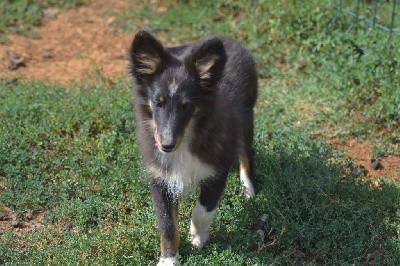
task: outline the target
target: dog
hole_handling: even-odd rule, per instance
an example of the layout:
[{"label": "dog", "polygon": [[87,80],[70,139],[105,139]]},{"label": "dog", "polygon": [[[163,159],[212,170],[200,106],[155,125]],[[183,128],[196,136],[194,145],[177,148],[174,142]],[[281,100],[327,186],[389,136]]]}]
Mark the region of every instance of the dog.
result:
[{"label": "dog", "polygon": [[179,241],[178,230],[178,199],[198,186],[200,193],[191,216],[190,237],[192,245],[200,250],[209,238],[209,229],[219,200],[225,187],[228,173],[235,160],[239,159],[242,191],[248,199],[255,195],[253,184],[254,169],[253,154],[253,120],[258,84],[255,64],[250,53],[237,41],[216,36],[208,37],[179,46],[166,48],[154,37],[146,31],[139,31],[134,38],[129,52],[130,62],[130,72],[133,78],[133,94],[135,110],[137,134],[144,163],[149,177],[150,189],[156,214],[160,236],[161,255],[158,265],[173,265],[177,263]]}]

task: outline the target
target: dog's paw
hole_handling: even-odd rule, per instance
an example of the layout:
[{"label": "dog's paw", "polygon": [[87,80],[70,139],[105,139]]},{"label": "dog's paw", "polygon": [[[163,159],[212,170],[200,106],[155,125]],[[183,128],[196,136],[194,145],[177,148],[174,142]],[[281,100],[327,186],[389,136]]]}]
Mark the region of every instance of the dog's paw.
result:
[{"label": "dog's paw", "polygon": [[248,199],[253,198],[255,195],[255,191],[252,185],[251,184],[247,186],[243,185],[242,188],[241,193]]},{"label": "dog's paw", "polygon": [[241,167],[240,172],[240,177],[242,184],[242,188],[241,193],[248,199],[253,198],[255,195],[255,190],[253,184],[252,179],[248,174],[246,170],[246,169]]},{"label": "dog's paw", "polygon": [[177,261],[177,258],[175,257],[168,257],[164,258],[160,258],[160,260],[157,265],[158,266],[175,266],[179,265]]},{"label": "dog's paw", "polygon": [[208,241],[209,237],[209,233],[207,232],[208,233],[198,234],[191,234],[190,238],[192,246],[198,249],[202,249],[206,242]]}]

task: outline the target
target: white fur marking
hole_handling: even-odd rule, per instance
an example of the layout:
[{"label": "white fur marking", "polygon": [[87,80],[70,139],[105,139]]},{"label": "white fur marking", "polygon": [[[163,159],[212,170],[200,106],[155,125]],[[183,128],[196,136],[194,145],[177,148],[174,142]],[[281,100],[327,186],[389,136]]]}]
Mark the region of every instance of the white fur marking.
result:
[{"label": "white fur marking", "polygon": [[242,191],[246,198],[251,198],[255,196],[255,191],[252,183],[245,169],[244,168],[240,168],[240,177],[242,184]]},{"label": "white fur marking", "polygon": [[170,165],[170,170],[161,175],[164,180],[168,183],[175,194],[180,194],[189,192],[191,187],[192,188],[197,186],[201,180],[211,177],[215,174],[215,170],[209,165],[203,162],[189,151],[189,144],[183,140],[179,146],[175,151],[165,154],[161,155],[162,165]]},{"label": "white fur marking", "polygon": [[173,266],[178,265],[177,262],[177,256],[173,257],[171,257],[163,258],[161,257],[157,265],[158,266]]},{"label": "white fur marking", "polygon": [[211,177],[215,175],[215,169],[210,165],[205,163],[192,153],[190,152],[189,147],[191,139],[190,137],[193,133],[193,121],[191,121],[187,128],[180,144],[174,152],[164,153],[159,152],[158,155],[162,165],[162,169],[155,167],[149,167],[149,171],[150,171],[163,179],[167,184],[168,182],[170,188],[175,195],[186,194],[198,185],[200,181]]},{"label": "white fur marking", "polygon": [[177,84],[175,79],[173,79],[171,84],[169,84],[169,86],[170,94],[172,95],[176,93],[178,89],[179,85],[180,84]]},{"label": "white fur marking", "polygon": [[192,245],[196,248],[201,249],[209,238],[209,229],[214,215],[217,209],[207,212],[206,208],[198,201],[197,201],[192,213],[192,216],[190,228],[190,238]]}]

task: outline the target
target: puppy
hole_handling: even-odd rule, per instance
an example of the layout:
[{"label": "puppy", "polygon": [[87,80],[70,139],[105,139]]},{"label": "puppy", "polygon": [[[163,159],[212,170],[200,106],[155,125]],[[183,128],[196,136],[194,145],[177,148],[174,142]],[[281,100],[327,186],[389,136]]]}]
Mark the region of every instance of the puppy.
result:
[{"label": "puppy", "polygon": [[130,70],[134,81],[133,90],[137,127],[137,133],[140,144],[142,156],[149,176],[151,193],[156,213],[161,240],[161,257],[158,265],[176,265],[179,244],[178,223],[178,198],[198,186],[200,193],[192,213],[190,229],[190,237],[192,245],[200,250],[209,238],[209,230],[218,202],[222,195],[230,168],[238,157],[240,164],[240,176],[243,186],[242,190],[245,196],[249,198],[255,195],[253,184],[253,110],[257,96],[257,74],[254,62],[249,52],[234,40],[217,37],[209,37],[183,45],[167,48],[146,31],[140,31],[135,36],[130,49]]}]

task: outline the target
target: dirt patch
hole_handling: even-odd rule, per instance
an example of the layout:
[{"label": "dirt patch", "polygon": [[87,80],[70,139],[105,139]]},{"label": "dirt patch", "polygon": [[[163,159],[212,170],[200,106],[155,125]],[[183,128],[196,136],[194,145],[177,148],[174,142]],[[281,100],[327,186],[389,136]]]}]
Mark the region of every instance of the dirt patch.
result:
[{"label": "dirt patch", "polygon": [[[332,143],[337,147],[345,151],[345,157],[349,157],[353,158],[355,163],[363,166],[367,171],[367,177],[374,180],[378,178],[384,177],[388,177],[400,180],[400,156],[394,155],[389,155],[384,157],[378,158],[373,158],[372,147],[371,142],[368,140],[359,143],[356,139],[352,139],[344,142],[333,141]],[[371,162],[372,159],[379,159],[380,168],[379,166],[378,169],[373,169]]]},{"label": "dirt patch", "polygon": [[[100,69],[105,76],[109,77],[121,72],[126,74],[127,66],[127,52],[134,33],[118,33],[110,24],[116,19],[110,15],[112,10],[118,11],[133,4],[129,1],[113,0],[95,0],[88,5],[67,10],[59,13],[56,18],[45,18],[39,31],[39,39],[32,39],[24,36],[16,35],[9,36],[9,43],[0,45],[0,76],[7,77],[17,77],[39,79],[47,79],[60,82],[64,84],[72,80],[85,80],[94,74],[95,69]],[[9,61],[7,54],[8,49],[13,51],[25,59],[25,66],[11,72],[8,67]]]},{"label": "dirt patch", "polygon": [[0,214],[0,235],[6,231],[12,231],[16,233],[22,233],[27,232],[33,230],[38,230],[44,226],[44,219],[45,215],[42,211],[27,212],[19,213],[13,212],[8,209],[3,208],[3,210]]}]

